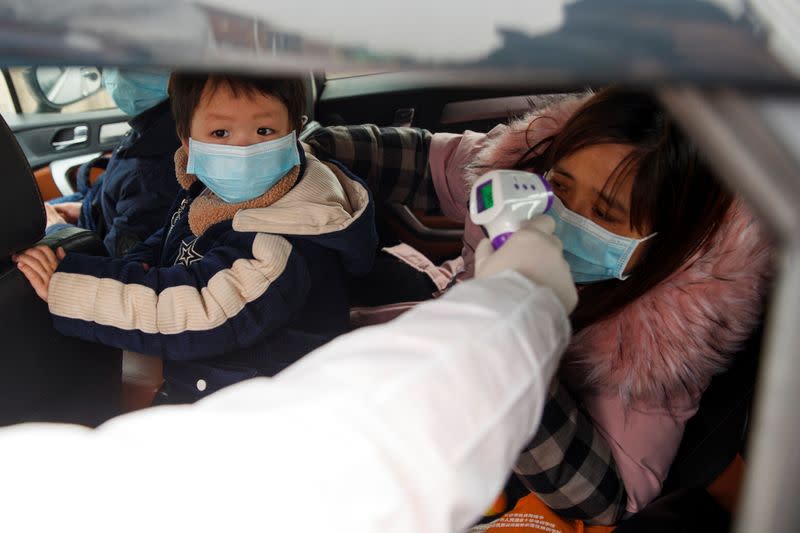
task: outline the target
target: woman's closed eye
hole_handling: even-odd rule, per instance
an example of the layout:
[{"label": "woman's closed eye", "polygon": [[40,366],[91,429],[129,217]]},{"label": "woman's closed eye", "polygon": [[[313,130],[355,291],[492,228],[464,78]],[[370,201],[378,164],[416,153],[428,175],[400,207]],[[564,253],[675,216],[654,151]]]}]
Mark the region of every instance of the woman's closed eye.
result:
[{"label": "woman's closed eye", "polygon": [[593,206],[593,212],[595,216],[604,221],[610,223],[615,224],[620,222],[619,219],[609,214],[610,210],[601,206]]},{"label": "woman's closed eye", "polygon": [[568,187],[559,181],[557,180],[551,180],[550,183],[551,186],[555,192],[562,192],[564,193],[568,191]]}]

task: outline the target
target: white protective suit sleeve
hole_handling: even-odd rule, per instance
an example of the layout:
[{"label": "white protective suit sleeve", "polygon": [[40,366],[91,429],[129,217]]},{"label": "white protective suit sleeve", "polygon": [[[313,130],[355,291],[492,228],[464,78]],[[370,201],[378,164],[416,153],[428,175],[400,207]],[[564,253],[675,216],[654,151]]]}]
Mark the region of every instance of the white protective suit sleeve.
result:
[{"label": "white protective suit sleeve", "polygon": [[0,531],[243,531],[452,532],[467,528],[483,513],[503,486],[514,460],[537,428],[547,388],[569,336],[569,324],[563,308],[550,289],[540,288],[512,270],[489,278],[464,283],[440,299],[420,305],[396,321],[347,334],[316,351],[274,378],[258,378],[232,386],[190,406],[164,406],[120,416],[95,429],[53,424],[27,424],[0,429]]}]

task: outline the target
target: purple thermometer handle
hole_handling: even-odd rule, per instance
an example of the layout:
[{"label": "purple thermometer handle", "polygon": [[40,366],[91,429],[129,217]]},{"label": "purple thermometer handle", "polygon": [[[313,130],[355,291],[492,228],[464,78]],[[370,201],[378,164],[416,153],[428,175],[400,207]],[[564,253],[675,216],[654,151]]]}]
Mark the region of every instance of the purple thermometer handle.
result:
[{"label": "purple thermometer handle", "polygon": [[494,249],[496,250],[500,248],[513,234],[513,232],[506,232],[501,234],[500,234],[493,238],[491,242]]}]

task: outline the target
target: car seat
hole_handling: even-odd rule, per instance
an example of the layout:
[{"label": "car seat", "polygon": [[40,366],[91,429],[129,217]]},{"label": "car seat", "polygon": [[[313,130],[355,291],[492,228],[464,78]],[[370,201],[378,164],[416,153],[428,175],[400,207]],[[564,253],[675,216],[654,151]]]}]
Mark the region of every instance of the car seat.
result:
[{"label": "car seat", "polygon": [[10,258],[12,254],[40,243],[54,247],[63,246],[67,252],[104,254],[103,244],[93,233],[77,228],[69,228],[55,233],[40,241],[45,230],[45,214],[40,195],[27,160],[6,122],[0,116],[0,159],[3,163],[3,184],[7,201],[0,215],[3,230],[0,234],[0,334],[4,347],[0,355],[0,425],[31,421],[54,421],[78,423],[93,426],[118,413],[120,389],[121,351],[115,349],[63,336],[54,329],[46,303],[41,300]]}]

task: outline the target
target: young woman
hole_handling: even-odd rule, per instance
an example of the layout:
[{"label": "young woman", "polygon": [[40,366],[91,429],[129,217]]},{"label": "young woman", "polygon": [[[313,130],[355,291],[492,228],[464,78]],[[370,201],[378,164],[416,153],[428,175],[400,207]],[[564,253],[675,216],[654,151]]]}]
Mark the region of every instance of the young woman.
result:
[{"label": "young woman", "polygon": [[769,242],[742,203],[719,187],[697,152],[651,95],[612,87],[591,95],[570,96],[547,102],[523,118],[483,133],[434,134],[419,129],[366,126],[327,128],[312,140],[314,150],[344,162],[369,181],[379,201],[403,201],[415,208],[439,205],[446,216],[465,223],[464,274],[471,275],[474,249],[484,233],[469,221],[467,203],[471,182],[491,168],[519,168],[547,175],[557,198],[551,212],[581,299],[572,317],[574,335],[547,404],[541,429],[514,469],[525,486],[561,516],[605,524],[614,523],[627,512],[635,512],[658,496],[681,440],[686,421],[697,411],[700,398],[715,373],[722,371],[759,320],[769,272],[771,249]]}]

